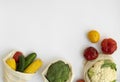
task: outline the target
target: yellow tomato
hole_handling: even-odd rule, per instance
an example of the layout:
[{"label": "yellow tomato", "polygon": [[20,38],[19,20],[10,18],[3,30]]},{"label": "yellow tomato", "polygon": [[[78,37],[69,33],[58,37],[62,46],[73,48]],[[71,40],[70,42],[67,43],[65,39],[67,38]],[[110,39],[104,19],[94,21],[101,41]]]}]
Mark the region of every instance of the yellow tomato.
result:
[{"label": "yellow tomato", "polygon": [[92,30],[88,32],[88,39],[93,43],[95,43],[99,41],[100,37],[100,36],[99,32],[95,30]]}]

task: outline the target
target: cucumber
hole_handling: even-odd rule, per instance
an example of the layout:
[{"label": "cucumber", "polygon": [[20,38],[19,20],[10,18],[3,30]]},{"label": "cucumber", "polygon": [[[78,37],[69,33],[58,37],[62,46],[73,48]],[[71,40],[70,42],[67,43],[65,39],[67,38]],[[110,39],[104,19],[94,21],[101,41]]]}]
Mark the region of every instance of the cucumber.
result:
[{"label": "cucumber", "polygon": [[31,53],[26,57],[25,58],[25,64],[24,69],[25,69],[33,62],[37,55],[36,53]]},{"label": "cucumber", "polygon": [[25,61],[25,59],[23,55],[19,56],[19,62],[17,67],[17,71],[22,72],[24,71]]}]

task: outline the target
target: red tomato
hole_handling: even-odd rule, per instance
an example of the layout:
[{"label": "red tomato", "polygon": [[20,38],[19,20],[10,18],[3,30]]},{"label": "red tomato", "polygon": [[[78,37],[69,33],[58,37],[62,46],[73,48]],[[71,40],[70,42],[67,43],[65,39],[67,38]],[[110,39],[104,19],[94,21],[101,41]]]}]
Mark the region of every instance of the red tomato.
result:
[{"label": "red tomato", "polygon": [[93,47],[90,47],[86,48],[84,52],[84,56],[86,60],[93,60],[97,58],[98,56],[98,51]]},{"label": "red tomato", "polygon": [[111,38],[107,38],[109,39],[104,39],[101,43],[101,48],[103,52],[103,53],[107,54],[111,54],[117,49],[117,45],[116,41]]},{"label": "red tomato", "polygon": [[82,79],[78,79],[80,80],[77,80],[77,82],[86,82]]},{"label": "red tomato", "polygon": [[19,59],[19,55],[20,57],[22,54],[22,52],[18,51],[14,54],[13,58],[14,58],[17,63]]}]

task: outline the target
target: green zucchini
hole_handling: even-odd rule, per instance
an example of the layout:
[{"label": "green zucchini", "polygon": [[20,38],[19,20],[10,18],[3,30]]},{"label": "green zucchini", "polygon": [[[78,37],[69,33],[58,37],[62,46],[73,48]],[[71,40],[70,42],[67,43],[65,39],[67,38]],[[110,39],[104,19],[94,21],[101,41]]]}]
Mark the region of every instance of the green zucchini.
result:
[{"label": "green zucchini", "polygon": [[25,64],[24,69],[25,69],[33,62],[37,55],[36,53],[31,53],[26,57],[25,58]]},{"label": "green zucchini", "polygon": [[25,59],[23,55],[19,56],[19,62],[17,67],[17,71],[22,72],[24,71],[25,61]]}]

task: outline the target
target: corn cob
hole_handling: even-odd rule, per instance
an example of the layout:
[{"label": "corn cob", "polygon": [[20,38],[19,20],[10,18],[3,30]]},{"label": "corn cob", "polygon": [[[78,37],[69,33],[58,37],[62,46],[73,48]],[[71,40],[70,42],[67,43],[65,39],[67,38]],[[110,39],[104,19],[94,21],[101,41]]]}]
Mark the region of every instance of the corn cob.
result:
[{"label": "corn cob", "polygon": [[16,70],[16,63],[14,58],[10,58],[6,60],[6,63],[14,70]]},{"label": "corn cob", "polygon": [[42,60],[38,59],[37,59],[31,63],[24,71],[24,73],[35,73],[42,65]]}]

